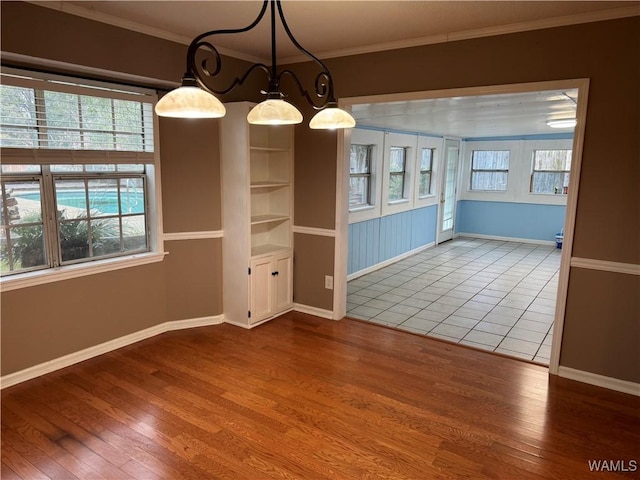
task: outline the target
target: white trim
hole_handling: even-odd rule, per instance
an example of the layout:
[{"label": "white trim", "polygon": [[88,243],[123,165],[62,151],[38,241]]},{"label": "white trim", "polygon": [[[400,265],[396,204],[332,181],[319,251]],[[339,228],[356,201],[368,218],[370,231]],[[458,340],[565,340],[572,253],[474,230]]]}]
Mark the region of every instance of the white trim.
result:
[{"label": "white trim", "polygon": [[[584,81],[588,85],[588,79],[570,79],[566,80],[558,80],[497,85],[492,85],[472,87],[463,87],[447,89],[381,94],[342,98],[341,102],[346,109],[354,105],[373,103],[382,103],[457,97],[467,97],[516,93],[535,92],[549,90],[558,90],[579,88],[584,85]],[[445,137],[454,140],[462,140],[455,137]],[[578,128],[577,124],[574,136],[574,143]]]},{"label": "white trim", "polygon": [[459,32],[450,33],[448,36],[448,41],[456,41],[507,34],[572,25],[585,23],[589,23],[628,17],[640,15],[640,7],[634,4],[633,6],[617,8],[606,10],[563,16],[499,26],[496,26]]},{"label": "white trim", "polygon": [[[349,166],[350,148],[352,129],[338,129],[336,141],[336,186],[335,209],[334,252],[333,277],[333,290],[332,319],[340,319],[347,315],[347,266],[348,244],[349,213],[348,209],[349,201]],[[340,101],[339,106],[345,108]]]},{"label": "white trim", "polygon": [[336,237],[336,230],[326,229],[313,227],[297,226],[293,225],[293,233],[305,234],[312,235],[330,237]]},{"label": "white trim", "polygon": [[235,321],[225,318],[223,322],[235,326],[240,327],[247,330],[253,329],[253,328],[273,320],[282,315],[288,312],[293,310],[293,307],[280,311],[272,316],[263,319],[254,323],[248,324],[245,322]]},{"label": "white trim", "polygon": [[640,265],[607,261],[576,257],[571,257],[571,267],[573,267],[610,272],[632,275],[640,275]]},{"label": "white trim", "polygon": [[560,366],[558,370],[558,375],[561,377],[609,389],[637,396],[640,396],[640,384],[633,382],[600,375],[594,373],[578,370],[564,366]]},{"label": "white trim", "polygon": [[347,277],[347,281],[350,281],[394,263],[430,248],[436,245],[435,242],[430,242],[430,243],[396,256],[374,265],[350,274]]},{"label": "white trim", "polygon": [[166,241],[193,240],[202,239],[210,239],[221,238],[224,236],[224,232],[221,229],[216,231],[208,231],[186,232],[177,232],[163,233],[163,240]]},{"label": "white trim", "polygon": [[105,342],[28,368],[23,370],[0,377],[0,390],[40,376],[75,364],[163,333],[175,330],[215,325],[223,323],[222,315],[211,316],[174,321],[170,321]]},{"label": "white trim", "polygon": [[166,331],[172,331],[207,326],[218,325],[224,323],[224,318],[222,314],[218,315],[202,317],[172,321],[168,321],[161,325],[166,325]]},{"label": "white trim", "polygon": [[167,253],[159,252],[132,255],[125,257],[120,257],[60,267],[51,269],[51,268],[7,277],[3,277],[0,281],[0,292],[4,292],[24,288],[70,279],[113,271],[121,269],[139,266],[162,261]]},{"label": "white trim", "polygon": [[549,374],[557,374],[559,369],[568,291],[571,257],[573,245],[581,169],[587,110],[589,87],[589,79],[577,79],[572,82],[574,88],[578,88],[578,97],[576,113],[577,123],[574,132],[572,160],[570,173],[569,190],[567,197],[564,231],[563,246],[561,256],[554,322],[553,327],[553,336],[549,366]]},{"label": "white trim", "polygon": [[505,241],[521,243],[530,244],[535,244],[549,246],[555,246],[555,241],[542,240],[513,237],[499,236],[479,234],[472,233],[458,232],[455,236],[459,237],[484,239],[488,240]]},{"label": "white trim", "polygon": [[336,318],[332,311],[311,306],[301,304],[297,303],[294,303],[294,311],[312,315],[323,318],[334,320],[338,320],[344,317]]},{"label": "white trim", "polygon": [[[593,22],[610,20],[640,15],[640,6],[633,6],[610,9],[601,11],[570,15],[539,20],[490,27],[428,36],[355,47],[327,51],[316,53],[318,57],[323,59],[349,56],[435,44],[507,34]],[[297,55],[281,59],[284,64],[309,61],[308,57]]]}]

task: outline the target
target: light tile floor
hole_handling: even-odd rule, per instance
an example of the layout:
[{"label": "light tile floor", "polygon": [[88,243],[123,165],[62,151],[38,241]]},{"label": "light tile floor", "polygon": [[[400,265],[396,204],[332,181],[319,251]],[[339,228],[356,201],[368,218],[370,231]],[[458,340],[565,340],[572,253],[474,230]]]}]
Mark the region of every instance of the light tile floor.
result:
[{"label": "light tile floor", "polygon": [[478,239],[458,238],[412,256],[348,282],[347,316],[382,324],[545,364],[549,363],[561,251],[550,246]]}]

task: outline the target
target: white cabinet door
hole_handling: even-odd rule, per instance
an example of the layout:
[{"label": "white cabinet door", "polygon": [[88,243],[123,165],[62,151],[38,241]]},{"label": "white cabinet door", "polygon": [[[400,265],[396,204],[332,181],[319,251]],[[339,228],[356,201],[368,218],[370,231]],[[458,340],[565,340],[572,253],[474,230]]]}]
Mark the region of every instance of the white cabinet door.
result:
[{"label": "white cabinet door", "polygon": [[250,314],[249,323],[252,324],[268,318],[273,315],[274,281],[272,256],[255,260],[252,260],[250,266],[251,270],[250,279]]},{"label": "white cabinet door", "polygon": [[278,313],[291,308],[293,302],[292,279],[293,276],[292,267],[293,260],[292,255],[289,251],[288,253],[275,256],[273,260],[274,271],[276,274],[274,278],[275,282],[274,295],[274,313]]}]

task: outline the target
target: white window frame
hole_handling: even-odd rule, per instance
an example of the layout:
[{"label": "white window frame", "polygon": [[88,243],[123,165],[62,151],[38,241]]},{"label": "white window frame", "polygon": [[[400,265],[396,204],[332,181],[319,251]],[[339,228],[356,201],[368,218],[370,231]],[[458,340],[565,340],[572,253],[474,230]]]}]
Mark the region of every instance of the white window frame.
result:
[{"label": "white window frame", "polygon": [[[573,149],[573,139],[535,139],[523,140],[515,139],[513,140],[468,140],[462,142],[462,155],[463,161],[462,165],[461,180],[459,186],[460,195],[459,200],[468,200],[506,202],[559,205],[567,205],[567,195],[536,194],[529,191],[533,154],[533,150]],[[469,190],[471,151],[476,150],[507,150],[511,150],[510,159],[509,179],[506,191],[477,191]]]},{"label": "white window frame", "polygon": [[[149,241],[149,251],[147,252],[96,260],[15,274],[0,278],[0,291],[7,291],[90,275],[162,261],[165,255],[162,234],[161,194],[159,148],[159,128],[157,116],[153,114],[154,142],[153,163],[143,161],[137,162],[145,164],[147,197],[147,214]],[[117,160],[127,157],[137,157],[137,152],[117,152],[35,149],[2,148],[2,159],[4,164],[20,163],[25,164],[70,163],[60,159],[74,157],[74,163],[125,163]],[[107,89],[115,89],[145,95],[145,101],[151,101],[153,109],[157,100],[156,91],[148,89],[118,85],[108,83],[50,74],[23,71],[15,69],[5,68],[3,73],[27,77],[22,85],[22,80],[11,78],[11,85],[31,87],[40,80],[50,80],[73,83]],[[64,90],[73,93],[80,93],[81,89],[74,92],[74,85],[65,85]],[[24,156],[30,157],[27,161]]]},{"label": "white window frame", "polygon": [[[461,141],[462,168],[460,173],[459,196],[458,200],[478,200],[503,202],[508,201],[514,201],[519,194],[520,185],[521,179],[516,173],[519,161],[522,157],[522,141],[516,140],[482,141]],[[471,163],[474,150],[491,151],[499,151],[510,150],[509,174],[507,185],[507,190],[500,191],[496,190],[471,190]]]},{"label": "white window frame", "polygon": [[381,216],[381,202],[383,158],[384,132],[380,131],[355,128],[351,133],[351,144],[372,145],[371,172],[369,186],[369,198],[370,204],[349,210],[349,223],[356,223]]},{"label": "white window frame", "polygon": [[[349,205],[350,210],[352,211],[361,209],[371,207],[371,191],[372,169],[374,145],[360,144],[351,144],[351,149],[360,147],[364,147],[368,153],[367,158],[368,163],[366,172],[358,172],[352,173],[350,170],[349,177],[350,183],[353,178],[362,178],[366,180],[366,189],[364,202],[356,205]],[[350,201],[351,203],[351,196]]]},{"label": "white window frame", "polygon": [[[418,136],[409,134],[386,132],[384,138],[383,174],[382,193],[382,216],[409,210],[414,209],[415,174],[417,166],[417,154]],[[390,174],[390,153],[392,147],[397,147],[404,148],[406,153],[405,162],[405,173],[403,198],[398,200],[389,200]]]},{"label": "white window frame", "polygon": [[[508,190],[510,169],[512,152],[509,150],[503,150],[475,149],[471,151],[469,185],[468,187],[469,191],[478,192],[507,192]],[[509,164],[506,169],[474,169],[474,165],[473,161],[476,153],[480,152],[501,153],[507,152],[508,156],[508,162]],[[507,179],[504,189],[498,188],[473,188],[474,173],[505,173]]]},{"label": "white window frame", "polygon": [[[418,144],[417,146],[416,163],[417,174],[415,176],[415,182],[414,189],[415,193],[414,204],[414,208],[418,208],[437,204],[440,187],[439,177],[440,169],[440,155],[443,148],[443,138],[419,136],[417,140]],[[419,193],[421,157],[423,148],[434,150],[433,151],[431,170],[431,194],[421,197]]]},{"label": "white window frame", "polygon": [[[559,140],[531,140],[523,142],[523,159],[529,159],[529,168],[523,168],[521,183],[523,184],[523,201],[530,203],[548,204],[557,205],[567,205],[567,195],[549,193],[536,193],[530,192],[531,178],[533,170],[533,156],[535,150],[573,150],[573,139],[561,139]],[[576,160],[572,157],[572,163]]]}]

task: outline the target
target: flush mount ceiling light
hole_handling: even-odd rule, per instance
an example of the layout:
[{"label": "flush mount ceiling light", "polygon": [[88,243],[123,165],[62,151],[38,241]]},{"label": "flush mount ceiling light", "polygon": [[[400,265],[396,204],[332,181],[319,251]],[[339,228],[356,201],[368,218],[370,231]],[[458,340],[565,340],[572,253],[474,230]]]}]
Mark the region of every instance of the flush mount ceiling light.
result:
[{"label": "flush mount ceiling light", "polygon": [[[168,93],[157,102],[155,110],[159,116],[186,118],[218,118],[224,116],[226,112],[225,107],[215,95],[225,95],[244,83],[254,71],[259,70],[265,72],[268,82],[268,89],[260,92],[268,97],[249,112],[247,119],[250,124],[271,125],[297,124],[302,122],[303,116],[296,107],[282,98],[286,97],[280,89],[281,80],[287,77],[291,78],[302,96],[314,109],[319,111],[310,121],[310,129],[323,129],[350,128],[355,127],[355,119],[347,112],[339,108],[334,93],[333,79],[326,65],[314,55],[302,47],[293,35],[284,17],[281,0],[265,0],[257,17],[251,24],[244,28],[216,30],[203,33],[194,38],[187,50],[186,71],[182,79],[182,86]],[[220,74],[222,65],[219,51],[206,38],[216,35],[242,33],[250,31],[259,24],[267,10],[270,6],[271,36],[271,66],[260,63],[252,64],[241,77],[236,77],[227,88],[215,88],[210,81]],[[313,85],[313,93],[309,92],[295,74],[289,69],[278,70],[276,59],[276,9],[281,23],[289,39],[297,49],[316,63],[320,68]],[[207,57],[198,63],[196,56],[200,50]]]},{"label": "flush mount ceiling light", "polygon": [[575,118],[571,118],[567,119],[563,119],[549,120],[546,123],[548,127],[560,129],[561,128],[571,128],[575,127],[577,122]]}]

